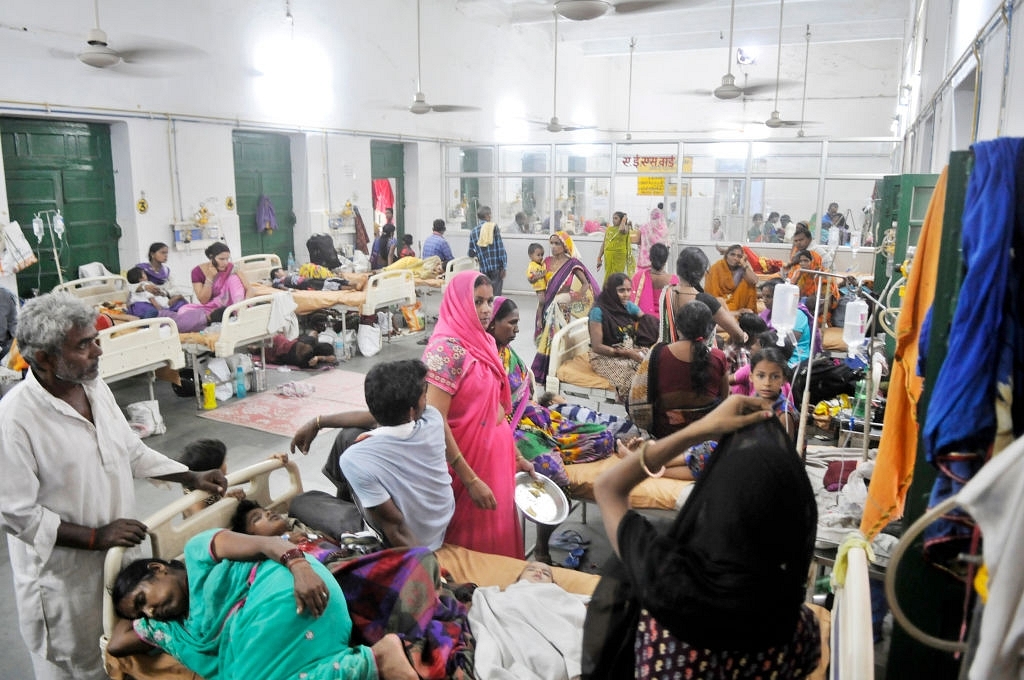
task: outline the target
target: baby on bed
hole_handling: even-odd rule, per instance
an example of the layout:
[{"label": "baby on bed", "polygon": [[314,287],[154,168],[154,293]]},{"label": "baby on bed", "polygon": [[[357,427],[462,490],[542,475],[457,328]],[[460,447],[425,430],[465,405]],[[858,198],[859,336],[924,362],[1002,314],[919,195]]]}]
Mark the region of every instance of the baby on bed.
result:
[{"label": "baby on bed", "polygon": [[475,590],[469,614],[470,625],[476,641],[475,669],[479,678],[515,677],[520,680],[571,680],[579,677],[581,672],[583,625],[586,614],[586,598],[568,592],[554,582],[552,567],[535,561],[527,564],[517,581],[503,590],[496,586],[480,587]]},{"label": "baby on bed", "polygon": [[322,278],[313,278],[291,273],[283,268],[278,267],[270,270],[270,278],[273,287],[281,289],[313,290],[336,291],[350,284],[346,279],[334,277]]}]

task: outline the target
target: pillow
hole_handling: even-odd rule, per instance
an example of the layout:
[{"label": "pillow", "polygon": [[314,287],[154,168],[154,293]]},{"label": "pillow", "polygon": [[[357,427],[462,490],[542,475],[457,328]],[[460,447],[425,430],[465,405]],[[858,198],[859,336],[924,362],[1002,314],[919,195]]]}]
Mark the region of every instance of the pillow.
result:
[{"label": "pillow", "polygon": [[562,363],[556,372],[556,376],[560,381],[581,387],[613,390],[613,388],[609,381],[605,378],[596,374],[590,366],[588,352],[576,356],[570,361]]}]

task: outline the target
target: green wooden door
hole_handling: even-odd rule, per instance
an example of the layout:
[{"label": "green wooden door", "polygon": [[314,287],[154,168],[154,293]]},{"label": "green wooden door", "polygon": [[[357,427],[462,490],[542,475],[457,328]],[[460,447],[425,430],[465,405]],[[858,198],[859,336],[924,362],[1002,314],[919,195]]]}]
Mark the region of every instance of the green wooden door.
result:
[{"label": "green wooden door", "polygon": [[401,236],[405,233],[404,216],[405,201],[404,196],[404,150],[402,144],[376,141],[371,141],[371,173],[372,179],[390,179],[394,181],[394,221],[396,225],[396,237],[401,243]]},{"label": "green wooden door", "polygon": [[[19,222],[30,244],[37,249],[38,263],[19,273],[17,279],[20,296],[30,296],[35,289],[44,294],[59,283],[58,261],[64,280],[77,278],[79,265],[95,261],[102,262],[110,271],[119,272],[118,240],[122,232],[117,224],[109,129],[106,125],[59,121],[4,118],[0,120],[0,133],[11,219]],[[60,209],[66,226],[64,237],[53,240],[47,228],[40,244],[32,229],[32,219],[38,212]]]},{"label": "green wooden door", "polygon": [[[296,219],[293,209],[292,178],[290,158],[290,139],[286,136],[277,134],[235,131],[233,135],[233,147],[236,201],[240,224],[242,255],[276,253],[285,264],[289,252],[294,248],[294,227]],[[274,208],[278,228],[271,233],[257,231],[256,212],[260,195],[268,196]],[[296,254],[297,261],[303,259]]]},{"label": "green wooden door", "polygon": [[874,276],[874,289],[880,293],[891,278],[900,276],[898,270],[906,257],[909,247],[916,246],[931,197],[938,180],[938,174],[905,174],[884,177],[881,181],[879,208],[877,212],[879,238],[885,240],[886,232],[892,228],[891,257],[888,249],[884,249],[876,256]]}]

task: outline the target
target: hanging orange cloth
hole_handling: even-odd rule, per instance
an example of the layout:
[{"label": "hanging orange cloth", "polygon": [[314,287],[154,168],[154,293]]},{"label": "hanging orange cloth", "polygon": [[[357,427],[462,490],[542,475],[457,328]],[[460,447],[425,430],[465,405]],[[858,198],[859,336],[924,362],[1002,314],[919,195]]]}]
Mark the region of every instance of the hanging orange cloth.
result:
[{"label": "hanging orange cloth", "polygon": [[942,171],[930,202],[921,231],[897,322],[896,346],[878,455],[860,527],[860,531],[870,540],[891,521],[902,516],[906,495],[912,480],[918,444],[919,426],[917,419],[917,408],[924,381],[917,374],[919,332],[934,299],[941,243],[948,170],[948,166]]}]

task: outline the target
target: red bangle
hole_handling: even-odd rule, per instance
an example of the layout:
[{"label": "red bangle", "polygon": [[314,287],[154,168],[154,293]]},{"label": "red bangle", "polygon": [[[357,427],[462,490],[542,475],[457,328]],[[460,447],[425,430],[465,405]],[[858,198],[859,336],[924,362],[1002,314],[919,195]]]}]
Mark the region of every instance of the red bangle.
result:
[{"label": "red bangle", "polygon": [[97,534],[97,529],[93,528],[91,531],[90,537],[87,548],[89,550],[94,550],[95,542]]},{"label": "red bangle", "polygon": [[298,559],[305,560],[303,552],[297,548],[292,548],[283,553],[279,559],[281,564],[287,567],[291,561]]}]

